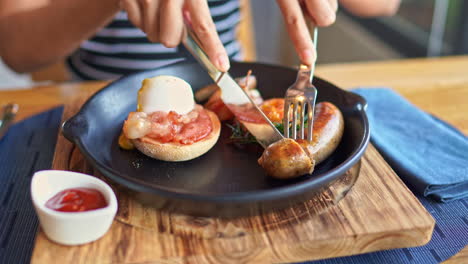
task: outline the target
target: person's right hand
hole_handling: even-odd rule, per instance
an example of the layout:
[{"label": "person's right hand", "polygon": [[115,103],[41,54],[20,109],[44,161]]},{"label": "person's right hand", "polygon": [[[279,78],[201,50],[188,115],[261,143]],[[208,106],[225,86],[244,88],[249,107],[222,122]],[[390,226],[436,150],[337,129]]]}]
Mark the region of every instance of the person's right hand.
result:
[{"label": "person's right hand", "polygon": [[336,18],[336,13],[338,6],[338,0],[277,0],[279,6],[283,15],[289,36],[293,42],[297,53],[300,59],[303,64],[310,65],[316,61],[316,54],[315,43],[312,43],[311,35],[307,26],[306,20],[309,19],[317,26],[328,26],[334,23]]},{"label": "person's right hand", "polygon": [[184,15],[189,19],[195,33],[200,40],[203,48],[214,65],[221,71],[227,71],[230,67],[227,53],[217,33],[215,25],[210,14],[210,11],[206,0],[120,0],[122,8],[127,12],[129,20],[137,27],[141,29],[146,33],[149,40],[153,42],[159,42],[168,47],[175,47],[181,42],[184,29]]}]

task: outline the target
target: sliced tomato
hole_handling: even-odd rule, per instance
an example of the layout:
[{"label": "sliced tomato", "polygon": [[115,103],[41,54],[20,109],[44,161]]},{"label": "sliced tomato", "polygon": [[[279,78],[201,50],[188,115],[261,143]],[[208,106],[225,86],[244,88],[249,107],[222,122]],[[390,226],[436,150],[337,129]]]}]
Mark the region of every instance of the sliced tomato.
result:
[{"label": "sliced tomato", "polygon": [[271,99],[265,100],[261,106],[261,109],[269,119],[273,122],[282,122],[284,114],[284,99],[282,98],[273,98]]}]

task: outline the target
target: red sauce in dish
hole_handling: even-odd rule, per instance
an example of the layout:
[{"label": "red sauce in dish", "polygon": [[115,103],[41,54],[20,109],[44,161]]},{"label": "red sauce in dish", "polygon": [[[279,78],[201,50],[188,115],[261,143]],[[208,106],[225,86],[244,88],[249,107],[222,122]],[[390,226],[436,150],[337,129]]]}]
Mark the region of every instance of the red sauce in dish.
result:
[{"label": "red sauce in dish", "polygon": [[98,190],[90,188],[73,188],[71,189],[67,189],[60,192],[55,195],[46,202],[45,206],[53,210],[63,212],[80,212],[98,209],[106,207],[107,203],[104,197]]},{"label": "red sauce in dish", "polygon": [[152,124],[152,128],[150,133],[145,136],[163,143],[172,142],[186,145],[195,143],[207,137],[213,130],[211,118],[203,108],[198,106],[192,111],[185,115],[180,115],[173,111],[168,113],[162,112],[155,112],[149,115]]}]

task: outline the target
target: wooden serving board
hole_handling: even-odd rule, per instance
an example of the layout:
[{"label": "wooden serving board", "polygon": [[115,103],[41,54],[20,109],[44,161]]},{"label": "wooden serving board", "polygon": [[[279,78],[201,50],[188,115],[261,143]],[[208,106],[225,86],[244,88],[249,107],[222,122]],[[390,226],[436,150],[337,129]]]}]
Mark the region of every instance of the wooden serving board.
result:
[{"label": "wooden serving board", "polygon": [[[108,233],[97,241],[81,246],[63,246],[49,241],[41,230],[38,232],[32,257],[32,263],[251,263],[294,262],[350,255],[387,249],[420,246],[430,241],[435,223],[434,220],[383,159],[373,146],[370,145],[362,159],[360,175],[352,188],[340,202],[336,203],[341,197],[330,197],[340,192],[333,185],[313,199],[284,210],[256,216],[236,219],[202,218],[157,211],[139,204],[129,194],[116,189],[119,201],[119,212]],[[75,147],[59,134],[52,169],[79,171],[97,175]],[[63,120],[67,119],[75,114],[90,94],[86,94],[65,106]]]}]

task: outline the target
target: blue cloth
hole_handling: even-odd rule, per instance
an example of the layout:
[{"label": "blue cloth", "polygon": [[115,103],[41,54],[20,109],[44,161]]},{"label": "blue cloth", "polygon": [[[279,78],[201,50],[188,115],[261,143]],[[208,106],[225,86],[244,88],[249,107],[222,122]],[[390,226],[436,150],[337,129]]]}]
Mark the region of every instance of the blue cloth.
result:
[{"label": "blue cloth", "polygon": [[29,263],[32,252],[38,225],[38,220],[33,207],[30,196],[30,186],[31,176],[37,171],[51,168],[53,155],[63,108],[60,107],[38,115],[12,126],[3,139],[0,140],[0,263]]},{"label": "blue cloth", "polygon": [[[29,190],[31,177],[34,172],[43,169],[50,169],[62,111],[61,107],[33,117],[12,127],[4,139],[0,141],[0,263],[29,263],[34,243],[38,222],[30,198]],[[310,262],[314,264],[328,264],[383,263],[422,263],[427,264],[438,263],[451,257],[468,244],[468,199],[462,199],[446,204],[437,203],[421,196],[417,196],[421,202],[436,220],[436,227],[431,241],[426,245],[421,247],[390,250],[353,256]]]},{"label": "blue cloth", "polygon": [[442,202],[447,202],[468,197],[468,138],[448,124],[420,110],[392,90],[385,88],[372,88],[370,89],[357,89],[353,91],[364,97],[368,103],[367,114],[369,119],[371,132],[371,142],[375,145],[386,160],[397,173],[415,192]]},{"label": "blue cloth", "polygon": [[[419,247],[389,250],[352,256],[309,262],[309,264],[345,264],[378,263],[394,264],[407,263],[439,263],[446,260],[468,245],[468,189],[468,138],[459,131],[445,122],[418,109],[392,90],[384,88],[374,88],[370,89],[357,89],[353,91],[364,97],[368,103],[367,113],[371,128],[371,141],[401,178],[415,191],[420,195],[416,195],[420,201],[436,220],[436,224],[431,241],[426,245]],[[433,200],[446,202],[453,201],[445,204],[438,203]]]}]

